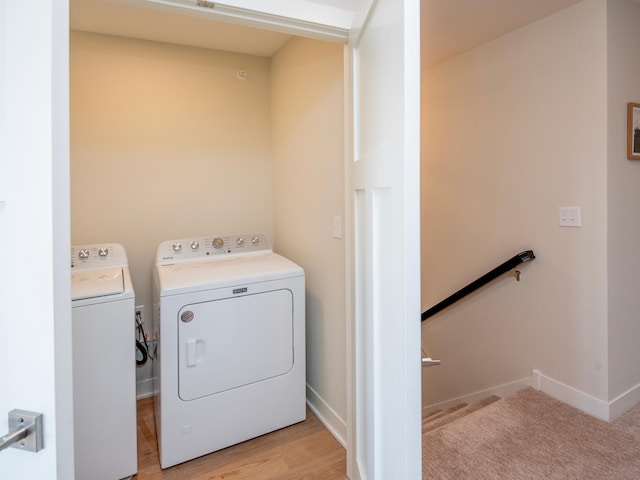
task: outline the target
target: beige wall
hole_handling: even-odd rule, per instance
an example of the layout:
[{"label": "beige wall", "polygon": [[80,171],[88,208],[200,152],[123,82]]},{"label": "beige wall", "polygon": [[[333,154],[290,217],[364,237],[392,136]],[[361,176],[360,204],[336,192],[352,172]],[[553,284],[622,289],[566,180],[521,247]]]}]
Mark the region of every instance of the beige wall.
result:
[{"label": "beige wall", "polygon": [[[137,305],[146,304],[147,321],[151,313],[151,274],[158,244],[164,240],[217,233],[261,231],[271,237],[273,232],[272,166],[269,141],[270,115],[269,59],[259,57],[95,34],[71,32],[71,200],[72,244],[119,242],[127,249]],[[242,69],[248,73],[248,80],[237,80],[236,72]]]},{"label": "beige wall", "polygon": [[[443,366],[423,370],[423,401],[425,405],[521,379],[536,369],[556,380],[599,399],[608,399],[607,368],[607,97],[606,2],[587,0],[423,72],[422,240],[423,274],[423,308],[434,304],[522,250],[533,249],[538,259],[522,268],[521,283],[507,276],[432,319],[423,329],[423,343],[431,356],[442,359]],[[579,206],[582,210],[582,228],[559,228],[557,211],[559,206]]]},{"label": "beige wall", "polygon": [[292,259],[305,268],[307,287],[307,368],[308,400],[339,438],[346,439],[346,336],[345,311],[345,240],[332,238],[333,216],[339,216],[344,220],[344,185],[343,46],[299,38],[293,38],[272,59],[272,141],[274,164],[274,224],[275,250]]},{"label": "beige wall", "polygon": [[639,319],[640,305],[640,294],[638,276],[640,269],[640,162],[626,160],[626,106],[628,102],[640,103],[640,58],[637,53],[640,42],[640,7],[625,0],[608,0],[608,121],[609,125],[608,162],[608,250],[609,272],[609,328],[608,333],[609,355],[609,395],[612,399],[640,383],[640,323]]}]

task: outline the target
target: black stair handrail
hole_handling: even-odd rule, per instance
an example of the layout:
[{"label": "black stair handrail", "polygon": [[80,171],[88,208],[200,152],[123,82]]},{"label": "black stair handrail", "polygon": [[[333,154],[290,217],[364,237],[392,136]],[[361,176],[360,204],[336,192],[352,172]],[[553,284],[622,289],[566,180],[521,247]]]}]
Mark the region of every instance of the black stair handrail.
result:
[{"label": "black stair handrail", "polygon": [[511,270],[522,263],[530,261],[536,258],[532,250],[528,250],[520,253],[505,262],[445,299],[422,313],[421,319],[424,321],[466,296],[490,282],[498,277]]}]

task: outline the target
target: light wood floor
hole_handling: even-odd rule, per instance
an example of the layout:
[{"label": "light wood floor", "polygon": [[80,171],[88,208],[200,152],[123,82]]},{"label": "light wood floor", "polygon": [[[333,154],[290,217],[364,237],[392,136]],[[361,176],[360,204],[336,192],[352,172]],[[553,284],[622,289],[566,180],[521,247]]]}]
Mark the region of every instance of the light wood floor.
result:
[{"label": "light wood floor", "polygon": [[346,479],[346,454],[344,449],[308,408],[306,421],[164,470],[160,470],[153,410],[153,398],[138,400],[138,473],[134,476],[134,480],[269,480],[273,479],[284,480],[305,479],[342,480]]}]

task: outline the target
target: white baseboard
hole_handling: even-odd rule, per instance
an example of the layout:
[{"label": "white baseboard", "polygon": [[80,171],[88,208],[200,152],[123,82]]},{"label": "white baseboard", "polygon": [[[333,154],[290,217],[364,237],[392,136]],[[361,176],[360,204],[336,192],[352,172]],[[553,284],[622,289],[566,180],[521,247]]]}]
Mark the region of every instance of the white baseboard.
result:
[{"label": "white baseboard", "polygon": [[532,385],[530,376],[518,380],[475,392],[474,393],[457,397],[441,402],[423,407],[422,412],[423,417],[436,410],[442,410],[464,403],[470,404],[478,401],[493,395],[501,397],[505,396]]},{"label": "white baseboard", "polygon": [[609,421],[609,406],[607,402],[596,398],[584,392],[578,390],[570,386],[546,376],[537,370],[533,370],[532,375],[532,386],[536,389],[597,418],[607,421]]},{"label": "white baseboard", "polygon": [[323,424],[343,447],[346,448],[346,423],[308,384],[306,390],[307,405]]},{"label": "white baseboard", "polygon": [[636,385],[609,402],[594,397],[544,375],[539,370],[534,370],[532,376],[532,386],[537,389],[555,398],[597,418],[607,421],[613,420],[640,402],[640,385]]},{"label": "white baseboard", "polygon": [[631,408],[640,403],[640,384],[638,384],[612,400],[609,404],[609,411],[610,421],[614,420]]},{"label": "white baseboard", "polygon": [[149,397],[155,395],[154,386],[154,378],[142,380],[136,383],[136,399],[138,400]]},{"label": "white baseboard", "polygon": [[609,402],[599,399],[545,375],[538,370],[532,370],[532,376],[511,382],[467,395],[461,396],[436,404],[424,406],[422,410],[423,417],[438,409],[445,409],[463,403],[470,404],[492,395],[503,397],[525,387],[530,386],[551,396],[556,399],[595,417],[610,422],[631,408],[640,403],[640,384],[636,385]]}]

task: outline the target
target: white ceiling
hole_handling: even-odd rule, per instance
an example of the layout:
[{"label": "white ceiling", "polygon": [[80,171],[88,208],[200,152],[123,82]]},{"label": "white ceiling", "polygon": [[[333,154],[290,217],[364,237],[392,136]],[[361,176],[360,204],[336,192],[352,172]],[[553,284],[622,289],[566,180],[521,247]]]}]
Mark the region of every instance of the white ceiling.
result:
[{"label": "white ceiling", "polygon": [[221,22],[191,15],[176,14],[160,9],[148,8],[107,0],[70,0],[70,29],[106,34],[228,51],[270,57],[291,37],[286,34],[255,29],[234,24]]},{"label": "white ceiling", "polygon": [[582,0],[421,0],[421,50],[423,67],[427,67],[466,51],[575,4]]},{"label": "white ceiling", "polygon": [[[70,24],[72,29],[201,47],[270,57],[290,38],[288,34],[255,29],[244,26],[212,20],[199,16],[173,13],[162,9],[131,5],[131,0],[70,0]],[[422,36],[421,43],[423,66],[429,66],[456,55],[572,5],[582,0],[421,0],[421,22]],[[309,0],[327,6],[355,9],[358,0]],[[631,1],[640,5],[640,0]]]}]

